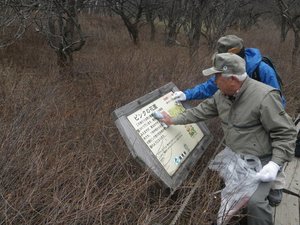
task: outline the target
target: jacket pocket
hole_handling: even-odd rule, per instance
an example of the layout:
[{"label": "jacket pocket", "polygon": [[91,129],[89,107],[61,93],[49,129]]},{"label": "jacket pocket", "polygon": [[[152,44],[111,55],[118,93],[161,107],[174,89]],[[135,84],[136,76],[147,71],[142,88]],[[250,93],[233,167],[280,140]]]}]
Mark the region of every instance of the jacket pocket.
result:
[{"label": "jacket pocket", "polygon": [[233,126],[228,137],[230,141],[232,146],[238,151],[243,153],[252,154],[259,157],[268,154],[270,154],[270,150],[269,139],[266,133],[261,126],[255,126],[243,127]]}]

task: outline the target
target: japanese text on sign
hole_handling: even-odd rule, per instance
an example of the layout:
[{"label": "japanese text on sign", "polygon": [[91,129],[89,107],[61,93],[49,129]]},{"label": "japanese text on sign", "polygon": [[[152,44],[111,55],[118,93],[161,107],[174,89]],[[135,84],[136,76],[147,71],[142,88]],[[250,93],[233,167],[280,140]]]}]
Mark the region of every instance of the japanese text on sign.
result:
[{"label": "japanese text on sign", "polygon": [[172,117],[176,116],[185,110],[181,104],[177,105],[171,97],[173,92],[170,92],[140,109],[127,117],[129,121],[133,126],[138,134],[163,166],[168,173],[168,174],[172,176],[202,138],[203,134],[199,127],[195,124],[181,125],[171,126],[165,130],[163,127],[151,114],[156,111],[163,111],[167,113]]}]

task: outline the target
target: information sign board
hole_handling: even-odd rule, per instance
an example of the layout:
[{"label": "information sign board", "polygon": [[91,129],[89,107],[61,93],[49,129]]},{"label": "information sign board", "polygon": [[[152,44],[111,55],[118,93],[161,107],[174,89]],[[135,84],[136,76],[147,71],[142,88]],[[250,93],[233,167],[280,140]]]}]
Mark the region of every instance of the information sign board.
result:
[{"label": "information sign board", "polygon": [[166,113],[173,117],[184,111],[187,106],[180,103],[176,103],[171,97],[174,91],[179,89],[172,83],[170,83],[114,111],[113,115],[116,125],[120,132],[133,156],[137,158],[141,163],[152,171],[164,184],[173,189],[177,188],[187,176],[190,170],[204,152],[212,139],[209,131],[204,123],[191,124],[185,125],[175,125],[164,128],[161,123],[152,116],[152,113],[157,111]]}]

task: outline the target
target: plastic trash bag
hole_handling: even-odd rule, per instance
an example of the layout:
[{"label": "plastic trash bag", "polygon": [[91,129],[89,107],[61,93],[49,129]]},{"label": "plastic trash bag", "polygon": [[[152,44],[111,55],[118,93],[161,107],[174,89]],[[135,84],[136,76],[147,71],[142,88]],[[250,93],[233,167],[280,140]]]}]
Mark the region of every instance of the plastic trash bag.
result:
[{"label": "plastic trash bag", "polygon": [[224,225],[228,223],[232,216],[234,216],[237,212],[237,211],[245,206],[250,198],[256,190],[260,182],[258,178],[256,178],[256,173],[261,170],[262,166],[260,161],[258,157],[250,155],[240,154],[234,153],[230,148],[226,147],[226,148],[216,155],[216,157],[210,162],[209,167],[210,169],[218,172],[223,179],[225,183],[225,188],[221,192],[221,205],[218,214],[217,225]]}]

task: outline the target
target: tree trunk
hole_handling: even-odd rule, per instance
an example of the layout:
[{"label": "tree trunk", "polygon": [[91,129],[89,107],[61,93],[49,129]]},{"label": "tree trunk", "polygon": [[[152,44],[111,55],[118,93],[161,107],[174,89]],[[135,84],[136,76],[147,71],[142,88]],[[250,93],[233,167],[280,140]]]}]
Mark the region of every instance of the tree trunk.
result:
[{"label": "tree trunk", "polygon": [[57,51],[57,64],[59,67],[59,75],[62,77],[74,76],[73,63],[73,58],[71,53],[67,54],[68,53],[63,53],[61,49],[60,51]]},{"label": "tree trunk", "polygon": [[169,47],[174,46],[176,41],[177,36],[176,27],[177,29],[176,23],[173,22],[173,20],[170,20],[168,26],[165,43],[165,45]]},{"label": "tree trunk", "polygon": [[177,10],[177,1],[179,0],[173,0],[171,9],[169,13],[168,19],[167,32],[165,41],[165,45],[170,47],[171,46],[175,45],[176,40],[177,36],[176,27],[177,29],[177,24],[175,20],[176,16],[178,16],[179,15],[175,15]]},{"label": "tree trunk", "polygon": [[125,25],[134,44],[134,45],[138,45],[139,43],[139,32],[137,27],[137,23],[131,23],[126,16],[122,16],[121,14],[121,18],[122,18]]},{"label": "tree trunk", "polygon": [[150,26],[150,41],[154,41],[155,40],[155,36],[156,32],[154,22],[155,19],[152,12],[148,10],[146,12],[146,16],[147,22]]},{"label": "tree trunk", "polygon": [[134,44],[135,45],[139,45],[139,34],[138,25],[141,19],[143,11],[142,2],[141,0],[141,6],[140,4],[137,10],[138,10],[134,18],[132,19],[128,18],[123,11],[119,11],[118,13],[121,17],[127,29],[132,40]]},{"label": "tree trunk", "polygon": [[154,20],[151,20],[150,25],[150,29],[151,27],[150,32],[151,32],[150,35],[150,41],[154,41],[155,40],[156,28],[155,30]]},{"label": "tree trunk", "polygon": [[193,57],[197,55],[198,54],[200,37],[201,31],[201,23],[202,25],[200,9],[198,7],[194,7],[191,24],[191,29],[189,35],[189,51],[190,57]]},{"label": "tree trunk", "polygon": [[281,32],[280,41],[283,42],[285,41],[287,34],[289,29],[287,25],[288,25],[287,22],[286,18],[283,16],[282,15],[281,22]]},{"label": "tree trunk", "polygon": [[294,31],[294,46],[292,54],[292,65],[294,69],[297,68],[299,67],[297,66],[300,66],[299,58],[300,54],[300,30],[296,31]]}]

